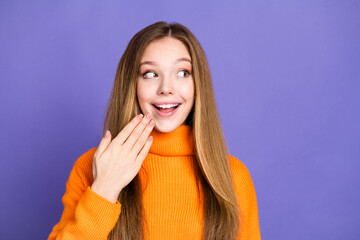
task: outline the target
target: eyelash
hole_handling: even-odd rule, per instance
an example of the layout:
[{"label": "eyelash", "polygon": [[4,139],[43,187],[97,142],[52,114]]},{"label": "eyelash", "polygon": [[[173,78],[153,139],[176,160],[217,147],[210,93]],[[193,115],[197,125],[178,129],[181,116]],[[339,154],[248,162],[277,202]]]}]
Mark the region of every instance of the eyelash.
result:
[{"label": "eyelash", "polygon": [[[147,78],[146,75],[146,74],[150,73],[154,73],[156,76],[154,77],[158,77],[158,74],[152,71],[146,71],[146,72],[142,74],[142,77],[146,79],[150,79],[151,78]],[[188,70],[184,69],[181,70],[177,73],[182,72],[186,73],[185,74],[184,78],[185,76],[185,78],[190,76],[191,74]]]}]

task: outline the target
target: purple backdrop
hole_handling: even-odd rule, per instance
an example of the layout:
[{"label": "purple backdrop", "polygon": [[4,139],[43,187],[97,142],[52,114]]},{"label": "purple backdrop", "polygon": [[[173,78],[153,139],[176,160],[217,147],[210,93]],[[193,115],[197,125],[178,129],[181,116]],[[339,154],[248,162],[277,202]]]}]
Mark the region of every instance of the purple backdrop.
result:
[{"label": "purple backdrop", "polygon": [[158,20],[176,21],[190,27],[205,49],[212,73],[219,112],[231,154],[242,160],[251,173],[257,192],[262,239],[292,240],[315,239],[360,239],[360,174],[360,129],[359,98],[360,82],[360,2],[355,0],[260,1],[256,0],[195,2],[191,1],[0,1],[0,58],[1,158],[0,239],[45,239],[60,218],[62,211],[61,199],[69,173],[76,158],[99,143],[106,104],[110,93],[118,60],[131,37],[140,29]]}]

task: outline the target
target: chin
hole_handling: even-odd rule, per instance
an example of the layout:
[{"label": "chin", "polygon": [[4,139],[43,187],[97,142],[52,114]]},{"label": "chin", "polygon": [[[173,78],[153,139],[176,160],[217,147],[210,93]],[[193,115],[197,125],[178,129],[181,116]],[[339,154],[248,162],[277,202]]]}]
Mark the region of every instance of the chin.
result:
[{"label": "chin", "polygon": [[165,133],[171,132],[178,128],[180,125],[175,124],[177,125],[172,124],[172,125],[161,124],[155,123],[155,127],[154,127],[157,131]]}]

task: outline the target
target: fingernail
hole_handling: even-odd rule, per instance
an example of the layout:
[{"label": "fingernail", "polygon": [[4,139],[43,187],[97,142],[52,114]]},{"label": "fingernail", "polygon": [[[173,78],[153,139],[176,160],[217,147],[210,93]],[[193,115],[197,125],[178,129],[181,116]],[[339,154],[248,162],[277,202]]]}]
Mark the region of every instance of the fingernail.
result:
[{"label": "fingernail", "polygon": [[149,118],[151,118],[151,113],[148,113],[146,117]]},{"label": "fingernail", "polygon": [[149,143],[150,142],[154,139],[153,138],[151,135],[148,139]]},{"label": "fingernail", "polygon": [[142,119],[143,118],[143,114],[139,114],[137,117],[137,119]]}]

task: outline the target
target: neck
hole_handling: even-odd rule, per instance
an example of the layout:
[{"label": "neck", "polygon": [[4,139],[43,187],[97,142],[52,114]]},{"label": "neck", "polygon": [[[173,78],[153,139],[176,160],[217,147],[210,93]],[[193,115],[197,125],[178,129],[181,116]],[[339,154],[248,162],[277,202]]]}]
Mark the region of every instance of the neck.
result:
[{"label": "neck", "polygon": [[153,142],[149,151],[149,152],[154,154],[170,156],[189,155],[193,155],[194,153],[193,135],[191,126],[187,125],[180,125],[178,128],[171,132],[166,133],[160,132],[154,128],[151,134],[153,137]]}]

